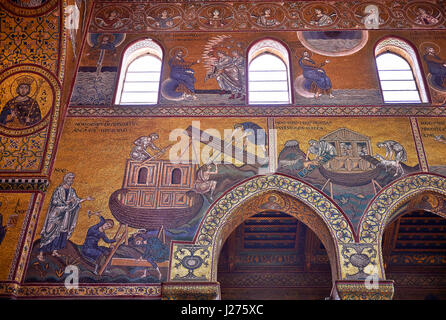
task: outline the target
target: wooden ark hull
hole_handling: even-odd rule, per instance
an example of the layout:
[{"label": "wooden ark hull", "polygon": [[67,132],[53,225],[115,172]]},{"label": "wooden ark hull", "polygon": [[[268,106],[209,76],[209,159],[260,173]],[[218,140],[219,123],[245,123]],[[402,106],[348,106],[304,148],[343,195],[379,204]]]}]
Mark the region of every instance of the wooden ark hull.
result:
[{"label": "wooden ark hull", "polygon": [[125,205],[121,202],[120,198],[122,199],[128,191],[127,189],[119,189],[112,193],[109,199],[109,207],[113,216],[121,223],[130,226],[128,227],[150,229],[158,229],[162,226],[166,229],[170,229],[178,227],[186,223],[198,213],[203,204],[203,196],[193,192],[191,196],[192,200],[191,206],[184,208],[165,208],[159,209],[135,207]]},{"label": "wooden ark hull", "polygon": [[331,182],[339,185],[351,187],[354,187],[366,185],[372,182],[372,180],[377,178],[381,171],[381,169],[377,167],[371,170],[365,172],[349,173],[344,173],[334,172],[326,169],[320,165],[319,170],[322,176],[328,180],[329,178]]}]

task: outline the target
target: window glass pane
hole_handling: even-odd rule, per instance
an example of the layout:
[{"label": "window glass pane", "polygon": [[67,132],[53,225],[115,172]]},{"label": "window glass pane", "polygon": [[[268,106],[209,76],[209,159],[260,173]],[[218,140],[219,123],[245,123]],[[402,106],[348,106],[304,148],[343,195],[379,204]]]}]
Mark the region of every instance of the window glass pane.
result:
[{"label": "window glass pane", "polygon": [[380,80],[413,80],[413,75],[411,70],[407,71],[379,71],[379,76]]},{"label": "window glass pane", "polygon": [[138,58],[131,63],[128,68],[128,71],[154,71],[159,72],[161,68],[161,60],[156,57],[150,55],[146,55],[139,58]]},{"label": "window glass pane", "polygon": [[140,91],[138,92],[152,91],[157,92],[159,87],[159,82],[139,82],[131,83],[125,82],[123,91],[125,92],[130,91]]},{"label": "window glass pane", "polygon": [[273,80],[278,80],[287,81],[287,73],[282,71],[273,71],[267,72],[269,71],[259,72],[251,72],[251,70],[250,69],[249,76],[249,81],[256,81]]},{"label": "window glass pane", "polygon": [[249,85],[249,90],[250,92],[255,91],[269,91],[267,90],[274,91],[283,91],[287,92],[288,90],[288,82],[286,81],[280,81],[274,82],[270,81],[266,81],[264,82],[250,82]]},{"label": "window glass pane", "polygon": [[276,55],[269,53],[263,53],[255,58],[249,65],[248,77],[249,81],[248,88],[249,88],[248,97],[251,104],[287,104],[290,102],[289,87],[289,79],[287,65]]},{"label": "window glass pane", "polygon": [[157,101],[158,97],[158,93],[126,93],[124,92],[121,99],[121,104],[155,104]]},{"label": "window glass pane", "polygon": [[286,72],[286,66],[281,59],[272,54],[265,53],[267,54],[258,55],[250,64],[249,69],[252,70],[285,70]]},{"label": "window glass pane", "polygon": [[381,86],[382,90],[417,90],[416,86],[415,81],[411,80],[412,81],[381,81]]},{"label": "window glass pane", "polygon": [[125,80],[126,82],[131,81],[155,81],[159,82],[160,77],[160,73],[141,73],[127,72]]},{"label": "window glass pane", "polygon": [[136,42],[129,46],[124,53],[120,72],[115,101],[116,104],[154,104],[158,102],[158,95],[160,83],[160,75],[162,66],[163,56],[162,48],[155,42],[147,38]]},{"label": "window glass pane", "polygon": [[418,91],[383,91],[383,95],[385,102],[420,102]]},{"label": "window glass pane", "polygon": [[411,68],[407,61],[401,57],[395,54],[390,53],[386,53],[377,57],[376,61],[378,69],[379,70],[410,70]]},{"label": "window glass pane", "polygon": [[279,102],[288,103],[288,91],[284,91],[286,92],[261,92],[249,93],[249,101],[254,103],[255,102],[267,101],[271,102],[275,101]]},{"label": "window glass pane", "polygon": [[382,91],[383,98],[386,103],[417,103],[421,102],[418,90],[411,67],[407,61],[398,55],[391,53],[386,53],[377,57],[376,60]]}]

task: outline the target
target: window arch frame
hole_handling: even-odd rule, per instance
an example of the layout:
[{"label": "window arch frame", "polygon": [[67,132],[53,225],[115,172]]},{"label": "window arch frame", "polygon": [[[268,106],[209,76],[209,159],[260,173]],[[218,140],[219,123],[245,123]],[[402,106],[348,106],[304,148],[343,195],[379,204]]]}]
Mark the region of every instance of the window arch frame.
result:
[{"label": "window arch frame", "polygon": [[[248,105],[262,105],[266,104],[283,105],[289,105],[293,104],[294,98],[292,79],[292,68],[290,51],[286,43],[278,39],[268,37],[266,38],[258,39],[251,43],[247,50],[247,60],[245,73],[246,75],[246,97]],[[259,103],[252,103],[250,100],[250,85],[249,72],[251,63],[257,58],[265,54],[270,54],[281,60],[285,67],[287,75],[288,97],[288,103],[283,103],[265,102]]]},{"label": "window arch frame", "polygon": [[[159,104],[161,91],[161,86],[164,63],[165,50],[159,42],[151,38],[144,38],[142,39],[138,39],[128,44],[122,53],[118,70],[118,79],[116,83],[113,100],[113,105],[123,105],[127,106],[136,105],[143,105],[150,106]],[[139,104],[126,103],[122,104],[121,102],[124,85],[128,69],[131,64],[139,58],[140,58],[147,54],[151,55],[160,60],[160,68],[159,73],[160,77],[158,83],[157,98],[155,103]]]},{"label": "window arch frame", "polygon": [[[374,62],[375,70],[379,84],[380,91],[384,104],[399,104],[408,105],[425,104],[430,103],[431,99],[426,80],[425,75],[418,52],[414,46],[408,40],[394,36],[388,36],[377,41],[374,47]],[[420,102],[387,102],[384,100],[383,89],[382,87],[376,59],[384,53],[391,53],[396,55],[406,61],[410,66],[420,99]]]}]

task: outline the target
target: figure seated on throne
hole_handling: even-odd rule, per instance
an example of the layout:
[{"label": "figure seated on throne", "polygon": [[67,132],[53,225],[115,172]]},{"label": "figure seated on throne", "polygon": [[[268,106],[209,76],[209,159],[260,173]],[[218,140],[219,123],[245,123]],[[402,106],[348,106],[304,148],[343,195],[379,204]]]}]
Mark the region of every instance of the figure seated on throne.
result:
[{"label": "figure seated on throne", "polygon": [[303,56],[299,60],[299,64],[302,69],[303,73],[304,82],[303,83],[304,89],[313,93],[314,93],[314,98],[318,98],[323,94],[325,94],[332,98],[334,97],[332,93],[332,84],[330,79],[326,73],[322,68],[326,64],[330,62],[327,60],[318,66],[316,65],[315,61],[310,58],[310,54],[306,51],[301,55]]}]

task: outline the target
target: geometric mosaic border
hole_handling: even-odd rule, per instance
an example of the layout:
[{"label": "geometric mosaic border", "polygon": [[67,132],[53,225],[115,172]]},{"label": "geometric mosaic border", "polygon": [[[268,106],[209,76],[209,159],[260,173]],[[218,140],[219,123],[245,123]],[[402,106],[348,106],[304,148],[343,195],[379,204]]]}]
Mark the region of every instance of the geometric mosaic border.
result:
[{"label": "geometric mosaic border", "polygon": [[6,190],[11,191],[37,191],[46,192],[50,184],[49,180],[41,178],[0,178],[0,190],[2,191]]},{"label": "geometric mosaic border", "polygon": [[87,286],[83,285],[79,285],[78,289],[68,289],[64,286],[56,285],[21,285],[14,283],[0,283],[0,296],[15,298],[97,298],[161,298],[161,285],[152,285],[148,286],[128,285],[111,286],[101,285],[91,285]]},{"label": "geometric mosaic border", "polygon": [[[412,12],[419,1],[375,1],[371,2],[366,0],[350,1],[332,1],[328,2],[316,1],[266,1],[262,0],[250,1],[237,0],[233,1],[219,1],[181,0],[172,1],[160,0],[123,0],[119,1],[107,0],[96,0],[96,6],[94,12],[94,18],[100,11],[107,10],[108,5],[119,6],[126,13],[125,17],[131,20],[114,29],[129,31],[133,33],[142,33],[150,29],[158,32],[187,31],[199,32],[212,31],[224,31],[228,32],[260,30],[268,31],[275,30],[284,30],[289,31],[311,29],[315,30],[334,29],[365,29],[361,18],[367,5],[372,4],[378,6],[381,19],[379,29],[419,29],[434,28],[440,30],[445,28],[444,10],[439,2],[425,0],[424,3],[428,5],[438,19],[437,23],[426,26],[417,22]],[[172,26],[157,27],[154,23],[150,23],[144,16],[149,16],[148,12],[158,11],[167,5],[173,6],[175,21]],[[327,24],[320,24],[315,22],[311,16],[315,7],[322,7],[326,14],[330,15],[333,19]],[[274,25],[258,23],[256,18],[267,6],[272,12],[272,17],[276,19]],[[214,5],[217,6],[222,13],[221,17],[224,22],[216,23],[210,23],[208,19],[210,14],[205,11]],[[89,32],[105,32],[113,30],[113,26],[96,24],[94,20]]]},{"label": "geometric mosaic border", "polygon": [[134,106],[130,107],[114,106],[99,107],[95,106],[69,107],[67,114],[68,117],[115,117],[130,116],[141,117],[163,117],[178,116],[183,117],[206,116],[223,116],[227,117],[248,116],[256,116],[263,117],[274,116],[278,117],[295,116],[385,116],[427,116],[431,117],[440,116],[446,116],[446,106],[248,106],[166,106]]},{"label": "geometric mosaic border", "polygon": [[201,245],[207,246],[209,245],[214,246],[219,239],[219,231],[232,211],[249,198],[264,191],[273,190],[283,192],[292,196],[307,205],[317,213],[323,220],[334,238],[340,243],[350,243],[354,242],[354,238],[351,226],[347,219],[331,200],[311,186],[294,178],[289,177],[277,174],[273,174],[268,176],[258,176],[246,181],[232,189],[214,203],[205,215],[195,238],[195,243]]}]

